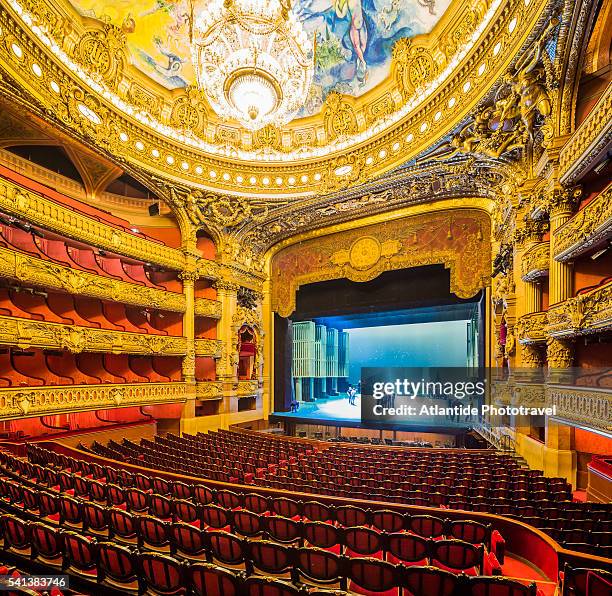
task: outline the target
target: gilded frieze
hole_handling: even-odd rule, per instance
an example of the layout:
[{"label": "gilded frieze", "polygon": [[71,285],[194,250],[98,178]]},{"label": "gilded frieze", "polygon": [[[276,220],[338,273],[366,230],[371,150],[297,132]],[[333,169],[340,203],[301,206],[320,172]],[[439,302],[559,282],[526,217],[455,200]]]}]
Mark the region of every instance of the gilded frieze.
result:
[{"label": "gilded frieze", "polygon": [[563,225],[555,231],[553,238],[553,248],[555,261],[568,261],[589,250],[595,245],[604,242],[612,237],[612,183],[607,188]]},{"label": "gilded frieze", "polygon": [[0,247],[0,275],[5,278],[14,279],[24,284],[60,290],[71,294],[85,296],[127,304],[152,308],[175,312],[185,312],[185,294],[157,289],[93,274],[21,253]]},{"label": "gilded frieze", "polygon": [[523,254],[521,262],[521,277],[524,282],[532,282],[543,277],[548,275],[550,254],[550,247],[549,242],[542,242],[532,246]]},{"label": "gilded frieze", "polygon": [[612,396],[609,391],[604,389],[600,390],[589,388],[547,386],[546,391],[546,406],[550,407],[555,406],[557,417],[580,423],[609,433],[612,429]]},{"label": "gilded frieze", "polygon": [[0,419],[7,419],[38,416],[110,408],[182,402],[189,397],[185,383],[133,383],[122,385],[109,384],[91,385],[75,385],[56,387],[0,388]]},{"label": "gilded frieze", "polygon": [[57,350],[67,350],[74,353],[88,352],[143,354],[185,355],[187,347],[186,337],[180,337],[108,330],[98,328],[66,325],[35,320],[4,316],[0,316],[0,344],[24,348],[37,348]]},{"label": "gilded frieze", "polygon": [[206,400],[219,400],[223,398],[223,386],[221,382],[208,381],[196,382],[196,399],[205,401]]},{"label": "gilded frieze", "polygon": [[445,211],[392,220],[307,240],[280,250],[272,259],[271,271],[272,309],[282,316],[289,316],[295,308],[295,294],[300,285],[345,277],[354,281],[369,281],[385,271],[423,265],[442,264],[450,270],[451,283],[450,291],[463,298],[471,297],[490,282],[490,218],[487,213],[473,209],[452,211]]}]

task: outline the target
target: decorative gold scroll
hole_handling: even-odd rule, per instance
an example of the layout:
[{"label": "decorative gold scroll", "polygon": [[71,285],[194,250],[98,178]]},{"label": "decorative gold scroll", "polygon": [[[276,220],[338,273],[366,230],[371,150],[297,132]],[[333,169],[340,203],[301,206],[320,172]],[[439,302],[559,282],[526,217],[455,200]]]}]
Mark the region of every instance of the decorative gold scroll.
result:
[{"label": "decorative gold scroll", "polygon": [[402,219],[387,221],[351,230],[338,232],[292,245],[278,252],[273,258],[271,275],[272,309],[282,316],[289,316],[295,308],[295,293],[300,286],[321,281],[344,278],[360,282],[372,280],[385,271],[435,264],[442,264],[451,271],[450,291],[462,298],[472,297],[490,281],[490,219],[488,213],[475,209],[461,209],[422,214]]}]

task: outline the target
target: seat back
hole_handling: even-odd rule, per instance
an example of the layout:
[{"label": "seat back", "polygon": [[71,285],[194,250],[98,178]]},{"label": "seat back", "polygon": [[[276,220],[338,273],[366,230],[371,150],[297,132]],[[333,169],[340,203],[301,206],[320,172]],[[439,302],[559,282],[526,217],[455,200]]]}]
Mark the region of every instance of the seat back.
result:
[{"label": "seat back", "polygon": [[352,558],[347,560],[347,574],[351,583],[355,583],[360,588],[374,593],[381,592],[387,592],[399,586],[401,581],[399,574],[398,567],[390,563],[372,558]]},{"label": "seat back", "polygon": [[332,584],[345,585],[345,581],[343,577],[343,564],[342,559],[339,555],[323,549],[310,547],[311,548],[299,548],[295,554],[295,567],[299,575],[304,577],[308,581],[318,584]]},{"label": "seat back", "polygon": [[169,532],[170,524],[152,516],[146,515],[142,515],[137,517],[139,540],[143,544],[157,548],[161,548],[169,545]]},{"label": "seat back", "polygon": [[203,556],[206,550],[207,545],[206,538],[206,533],[190,524],[181,522],[176,522],[171,525],[170,532],[172,547],[172,552],[177,552],[183,556],[195,558]]},{"label": "seat back", "polygon": [[427,538],[436,538],[444,535],[444,527],[445,525],[443,520],[434,516],[424,515],[416,515],[408,519],[408,529],[420,536]]},{"label": "seat back", "polygon": [[[193,490],[193,498],[194,502],[204,505],[214,502],[214,494],[212,490],[207,487],[203,485],[194,485]],[[250,509],[249,507],[246,508]]]},{"label": "seat back", "polygon": [[41,556],[47,559],[54,559],[62,557],[64,548],[62,533],[56,528],[51,527],[41,522],[31,522],[30,527],[30,540],[34,550],[34,556]]},{"label": "seat back", "polygon": [[412,596],[430,596],[435,594],[437,596],[450,596],[455,594],[459,580],[458,576],[450,572],[431,566],[410,566],[403,569],[404,580],[404,584]]},{"label": "seat back", "polygon": [[401,562],[417,562],[422,561],[428,557],[428,540],[419,536],[400,532],[390,534],[387,538],[387,547],[390,554]]},{"label": "seat back", "polygon": [[233,566],[243,565],[245,563],[244,548],[244,543],[238,536],[224,531],[212,531],[207,533],[208,542],[211,554],[214,560],[222,564]]},{"label": "seat back", "polygon": [[344,505],[342,506],[336,507],[335,512],[336,519],[340,525],[347,527],[363,526],[367,524],[368,520],[368,513],[366,510],[356,507],[348,505]]},{"label": "seat back", "polygon": [[314,522],[322,522],[331,521],[334,516],[333,508],[316,501],[309,501],[304,503],[303,508],[303,516],[307,519]]},{"label": "seat back", "polygon": [[250,537],[258,536],[262,534],[264,527],[262,517],[261,515],[247,510],[239,510],[233,512],[232,526],[235,532],[243,536]]},{"label": "seat back", "polygon": [[110,542],[101,542],[98,546],[98,576],[100,581],[105,581],[115,586],[119,585],[124,589],[138,580],[138,571],[135,558],[131,551],[126,547]]},{"label": "seat back", "polygon": [[460,539],[475,545],[482,544],[488,544],[490,539],[491,527],[475,521],[467,520],[456,520],[449,523],[449,535],[453,538]]},{"label": "seat back", "polygon": [[82,514],[86,529],[101,531],[108,529],[108,514],[106,508],[96,503],[90,502],[82,502]]},{"label": "seat back", "polygon": [[184,594],[186,591],[184,587],[184,566],[178,561],[172,557],[164,554],[146,552],[141,554],[138,558],[139,567],[141,572],[141,576],[147,588],[157,594],[165,595],[166,594],[171,595]]},{"label": "seat back", "polygon": [[95,572],[97,563],[97,544],[95,540],[91,540],[80,534],[70,531],[63,531],[64,547],[67,560],[67,568],[72,571],[79,573],[85,573],[95,576]]},{"label": "seat back", "polygon": [[353,527],[345,528],[344,533],[344,542],[347,548],[361,556],[373,555],[383,550],[383,537],[377,530],[361,526],[362,527]]},{"label": "seat back", "polygon": [[290,544],[301,540],[301,531],[302,523],[289,518],[274,515],[266,517],[266,528],[267,532],[275,541]]},{"label": "seat back", "polygon": [[202,506],[202,518],[205,524],[215,529],[219,529],[224,528],[230,524],[230,514],[229,510],[223,508],[212,504]]},{"label": "seat back", "polygon": [[289,547],[273,542],[262,540],[248,543],[249,561],[252,567],[264,573],[269,573],[273,575],[282,575],[291,571],[293,562],[292,551]]},{"label": "seat back", "polygon": [[480,570],[483,560],[483,547],[474,545],[457,539],[449,539],[445,540],[435,541],[432,544],[432,559],[453,570],[467,570],[476,567]]},{"label": "seat back", "polygon": [[192,563],[187,571],[187,582],[192,591],[195,596],[208,596],[212,595],[233,596],[241,596],[245,594],[241,590],[241,583],[238,577],[234,573],[227,569],[205,562]]},{"label": "seat back", "polygon": [[372,513],[372,525],[379,530],[389,533],[401,531],[404,527],[405,520],[403,515],[397,512],[389,510],[377,510]]},{"label": "seat back", "polygon": [[317,547],[326,549],[342,543],[342,530],[336,526],[319,521],[313,521],[303,523],[303,537],[309,544]]},{"label": "seat back", "polygon": [[245,509],[257,513],[263,513],[269,510],[270,507],[268,499],[260,495],[254,493],[250,493],[243,496],[243,501]]},{"label": "seat back", "polygon": [[30,544],[30,539],[29,522],[18,518],[10,514],[6,514],[2,516],[2,524],[4,531],[5,545],[16,550],[21,550],[29,548]]},{"label": "seat back", "polygon": [[109,524],[113,536],[118,536],[125,539],[132,539],[137,537],[136,516],[119,509],[111,508],[109,515]]}]

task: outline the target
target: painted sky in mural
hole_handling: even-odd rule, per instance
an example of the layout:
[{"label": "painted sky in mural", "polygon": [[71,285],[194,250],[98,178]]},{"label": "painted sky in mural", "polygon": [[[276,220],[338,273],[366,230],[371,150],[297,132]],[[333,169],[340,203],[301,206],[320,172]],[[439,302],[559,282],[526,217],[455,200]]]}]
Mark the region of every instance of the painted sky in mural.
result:
[{"label": "painted sky in mural", "polygon": [[[316,61],[314,82],[301,116],[318,112],[327,94],[332,91],[358,96],[373,88],[388,75],[393,44],[397,39],[429,32],[447,8],[451,0],[295,0],[294,10],[312,39],[316,41]],[[85,16],[108,20],[125,31],[135,66],[169,89],[181,88],[193,82],[194,74],[190,60],[189,19],[191,4],[189,0],[72,0],[76,8]]]}]

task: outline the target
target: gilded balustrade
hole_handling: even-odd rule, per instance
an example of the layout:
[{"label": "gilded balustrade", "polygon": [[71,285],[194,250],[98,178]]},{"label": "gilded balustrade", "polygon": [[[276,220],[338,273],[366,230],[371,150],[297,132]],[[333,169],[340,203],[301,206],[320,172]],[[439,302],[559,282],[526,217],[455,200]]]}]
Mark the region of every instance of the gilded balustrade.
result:
[{"label": "gilded balustrade", "polygon": [[56,350],[67,350],[74,353],[87,352],[118,353],[173,356],[186,355],[187,347],[186,337],[181,337],[129,332],[69,325],[5,316],[0,316],[0,344],[14,346],[21,348],[36,348]]},{"label": "gilded balustrade", "polygon": [[609,83],[606,90],[589,113],[586,118],[578,127],[561,150],[559,158],[559,169],[560,181],[567,186],[576,180],[604,155],[612,136],[612,119],[610,115],[612,111],[612,83]]},{"label": "gilded balustrade", "polygon": [[72,268],[26,254],[0,247],[0,276],[18,281],[25,284],[63,291],[76,295],[86,296],[126,304],[153,308],[175,312],[185,312],[185,298],[184,294],[144,286],[103,276]]},{"label": "gilded balustrade", "polygon": [[204,338],[195,338],[195,356],[201,356],[217,358],[221,357],[222,345],[222,341],[220,340]]},{"label": "gilded balustrade", "polygon": [[587,292],[551,306],[547,312],[548,316],[547,335],[554,337],[570,337],[608,330],[612,328],[612,281]]},{"label": "gilded balustrade", "polygon": [[8,388],[0,388],[0,419],[7,419],[38,416],[109,408],[183,402],[189,397],[186,384],[181,382],[173,383],[135,383],[119,385],[112,384],[81,385]]},{"label": "gilded balustrade", "polygon": [[543,311],[523,315],[519,318],[516,327],[518,340],[521,344],[546,343],[546,335],[547,313]]},{"label": "gilded balustrade", "polygon": [[223,387],[221,382],[217,381],[201,381],[196,383],[196,399],[204,401],[209,400],[219,400],[223,398]]},{"label": "gilded balustrade", "polygon": [[[3,212],[25,220],[62,235],[112,252],[134,258],[146,262],[154,263],[170,269],[181,270],[184,265],[184,256],[181,251],[127,232],[78,212],[71,208],[32,192],[7,179],[0,179],[0,208]],[[202,271],[206,270],[205,266],[201,265]]]},{"label": "gilded balustrade", "polygon": [[573,259],[577,256],[586,252],[595,246],[612,238],[612,185],[610,183],[602,193],[589,203],[556,231],[553,236],[553,251],[555,260],[563,262]]},{"label": "gilded balustrade", "polygon": [[211,318],[220,319],[222,314],[221,304],[219,301],[205,298],[195,298],[195,317],[204,317]]},{"label": "gilded balustrade", "polygon": [[527,250],[523,255],[521,262],[521,277],[524,282],[533,282],[548,275],[550,254],[549,242],[543,242],[534,245]]},{"label": "gilded balustrade", "polygon": [[556,406],[556,417],[583,424],[591,428],[602,430],[608,433],[612,431],[612,392],[608,389],[598,389],[587,387],[571,386],[557,386],[549,385],[546,389],[546,407]]}]

